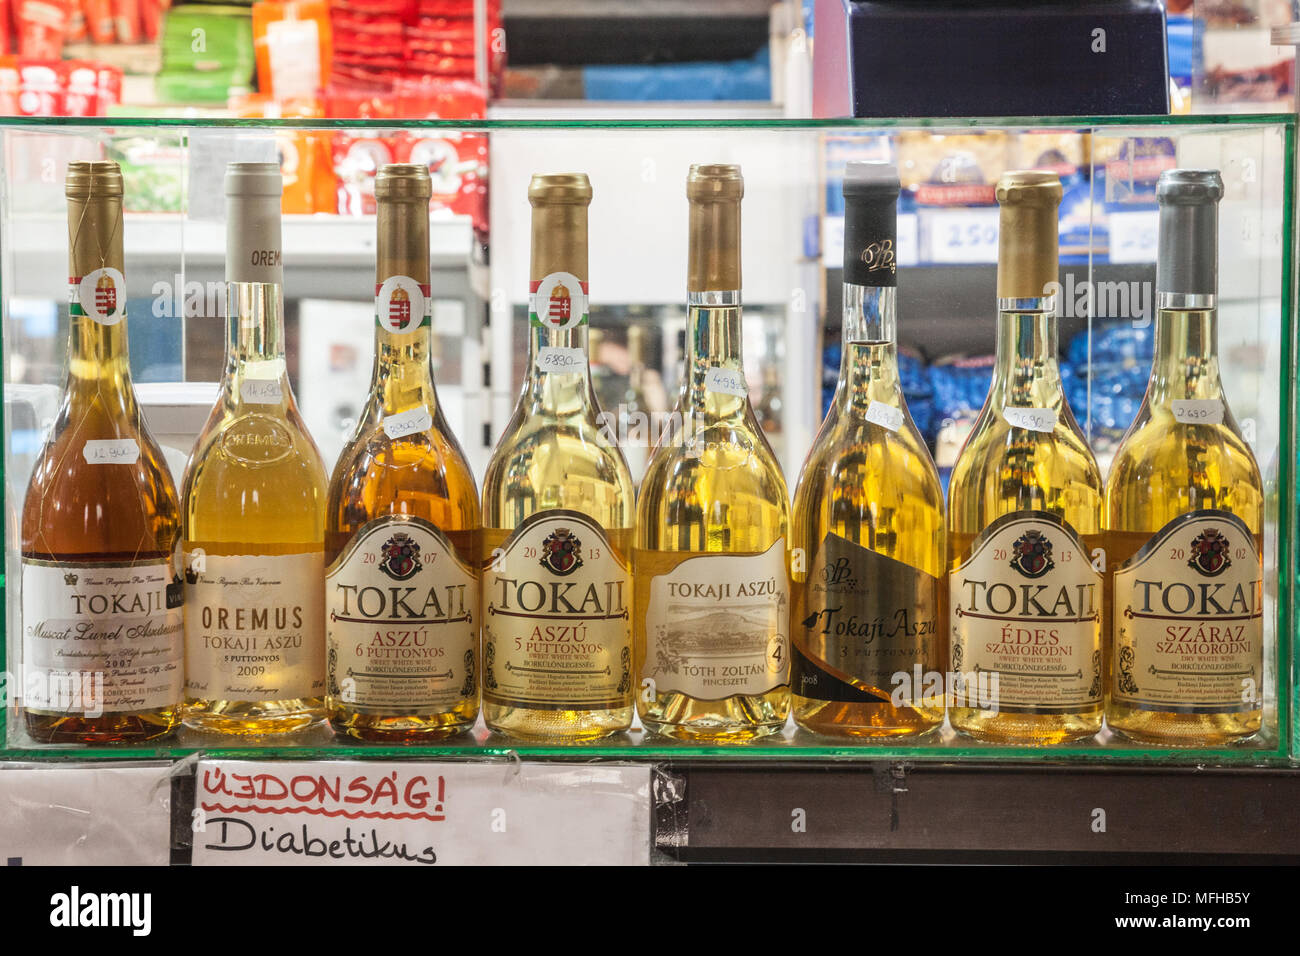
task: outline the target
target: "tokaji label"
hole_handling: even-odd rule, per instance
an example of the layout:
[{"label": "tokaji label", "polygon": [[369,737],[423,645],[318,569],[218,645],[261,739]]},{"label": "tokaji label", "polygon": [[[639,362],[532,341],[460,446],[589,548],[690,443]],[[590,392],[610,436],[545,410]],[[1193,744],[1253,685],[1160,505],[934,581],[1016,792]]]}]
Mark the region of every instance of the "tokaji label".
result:
[{"label": "tokaji label", "polygon": [[630,706],[632,685],[631,580],[625,556],[612,547],[603,528],[580,512],[558,509],[536,514],[522,522],[497,553],[489,558],[484,574],[484,699],[495,704],[540,709],[605,709]]},{"label": "tokaji label", "polygon": [[325,687],[324,616],[324,557],[322,552],[276,555],[213,555],[191,549],[186,560],[186,689],[188,697],[210,700],[293,700],[323,695]]},{"label": "tokaji label", "polygon": [[431,287],[427,284],[422,284],[407,276],[398,275],[390,277],[376,286],[375,314],[377,326],[393,334],[403,334],[431,326],[431,312],[432,306]]},{"label": "tokaji label", "polygon": [[446,536],[429,522],[411,516],[395,515],[376,519],[362,526],[326,573],[329,693],[357,712],[400,715],[449,709],[460,701],[475,695],[478,639],[478,582],[470,566],[463,562]]},{"label": "tokaji label", "polygon": [[588,323],[588,283],[567,272],[555,272],[538,281],[530,282],[529,315],[530,324],[558,330],[570,329]]},{"label": "tokaji label", "polygon": [[791,687],[795,693],[817,700],[864,703],[889,702],[896,673],[910,673],[917,664],[926,672],[939,669],[937,657],[939,579],[920,570],[856,544],[836,534],[825,535],[805,582],[798,587],[792,625]]},{"label": "tokaji label", "polygon": [[680,693],[702,700],[720,700],[736,695],[761,695],[789,683],[789,604],[785,538],[780,538],[768,551],[757,554],[705,554],[684,560],[669,572],[651,578],[646,624],[646,654],[641,679],[654,681],[655,694]]},{"label": "tokaji label", "polygon": [[1262,564],[1255,537],[1239,518],[1225,511],[1203,510],[1177,517],[1152,536],[1133,557],[1115,569],[1113,584],[1114,672],[1112,694],[1116,701],[1136,709],[1196,714],[1235,713],[1259,710],[1263,671]]},{"label": "tokaji label", "polygon": [[950,573],[951,670],[959,675],[996,674],[997,706],[1001,712],[1053,714],[1084,712],[1102,707],[1101,646],[1102,581],[1078,535],[1069,525],[1049,513],[1032,511],[1001,516],[975,538],[963,563]]},{"label": "tokaji label", "polygon": [[85,564],[23,559],[21,576],[23,680],[23,705],[30,709],[96,716],[102,713],[145,711],[174,706],[183,699],[183,593],[171,561],[161,560],[107,564]]}]

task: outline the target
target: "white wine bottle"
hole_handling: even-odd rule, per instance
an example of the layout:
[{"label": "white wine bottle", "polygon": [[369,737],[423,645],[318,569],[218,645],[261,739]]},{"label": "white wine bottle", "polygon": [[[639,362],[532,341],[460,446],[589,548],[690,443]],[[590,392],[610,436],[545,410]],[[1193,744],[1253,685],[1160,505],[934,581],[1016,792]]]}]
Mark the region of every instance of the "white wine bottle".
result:
[{"label": "white wine bottle", "polygon": [[1144,744],[1219,746],[1253,734],[1261,728],[1264,671],[1262,585],[1263,484],[1258,464],[1223,394],[1217,348],[1217,205],[1223,194],[1222,178],[1216,170],[1174,169],[1162,173],[1156,190],[1160,209],[1156,288],[1155,353],[1146,396],[1114,459],[1106,486],[1108,560],[1111,579],[1113,646],[1107,720],[1112,728]]},{"label": "white wine bottle", "polygon": [[735,165],[693,165],[686,185],[689,202],[688,317],[686,371],[670,429],[655,448],[641,484],[634,556],[634,580],[639,716],[650,731],[679,739],[730,741],[774,734],[784,726],[789,712],[789,501],[784,476],[751,406],[741,353],[741,294],[740,219],[743,179]]},{"label": "white wine bottle", "polygon": [[1069,407],[1062,388],[1057,351],[1058,211],[1062,190],[1057,175],[1037,170],[1004,173],[995,190],[1001,206],[997,291],[999,308],[995,369],[988,397],[955,465],[949,484],[949,583],[952,690],[948,716],[954,728],[978,738],[1008,743],[1051,744],[1091,737],[1101,730],[1103,709],[1103,586],[1099,566],[1102,541],[1102,482],[1097,463]]},{"label": "white wine bottle", "polygon": [[899,374],[896,338],[896,204],[901,190],[896,167],[882,163],[849,162],[843,180],[845,211],[842,361],[838,387],[806,461],[794,495],[792,541],[805,563],[793,563],[791,682],[795,722],[805,729],[825,734],[876,737],[920,734],[943,723],[944,703],[941,680],[946,660],[946,621],[941,616],[945,550],[943,492],[933,460],[905,405]]}]

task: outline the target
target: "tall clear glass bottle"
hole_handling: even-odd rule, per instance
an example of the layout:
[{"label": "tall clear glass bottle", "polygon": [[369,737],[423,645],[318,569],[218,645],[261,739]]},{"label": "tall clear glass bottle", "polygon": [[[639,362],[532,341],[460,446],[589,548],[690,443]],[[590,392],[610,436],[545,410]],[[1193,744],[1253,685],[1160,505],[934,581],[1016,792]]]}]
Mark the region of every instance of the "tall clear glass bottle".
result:
[{"label": "tall clear glass bottle", "polygon": [[646,728],[658,734],[689,740],[742,740],[779,732],[789,714],[789,502],[784,476],[752,410],[741,354],[740,210],[744,184],[738,165],[695,165],[688,176],[689,222],[687,365],[670,432],[661,435],[641,484],[633,567],[639,715]]},{"label": "tall clear glass bottle", "polygon": [[808,731],[877,738],[921,733],[943,723],[945,702],[941,682],[946,660],[946,621],[942,616],[941,586],[946,555],[942,489],[933,460],[906,407],[899,376],[896,337],[896,204],[901,189],[897,169],[887,163],[849,162],[844,175],[845,221],[842,365],[836,393],[807,458],[794,495],[793,524],[791,687],[795,720]]},{"label": "tall clear glass bottle", "polygon": [[377,244],[375,360],[370,393],[353,434],[333,470],[326,512],[328,710],[335,732],[371,741],[419,740],[456,733],[473,725],[478,713],[479,595],[477,561],[479,493],[462,449],[447,424],[432,380],[429,239],[430,175],[425,165],[382,166],[376,178]]},{"label": "tall clear glass bottle", "polygon": [[1107,717],[1110,726],[1136,741],[1165,745],[1219,746],[1258,732],[1262,721],[1263,675],[1262,540],[1265,498],[1260,469],[1223,394],[1217,348],[1217,208],[1224,186],[1217,170],[1174,169],[1162,173],[1156,190],[1160,213],[1154,360],[1146,396],[1115,457],[1106,484],[1108,561],[1111,580],[1113,646]]},{"label": "tall clear glass bottle", "polygon": [[1102,483],[1097,463],[1064,397],[1057,358],[1058,211],[1062,190],[1057,175],[1037,170],[1004,173],[996,187],[1000,210],[997,350],[991,390],[950,477],[948,514],[950,670],[959,676],[950,696],[949,718],[954,728],[981,739],[1011,743],[1052,744],[1093,736],[1101,729],[1103,704]]},{"label": "tall clear glass bottle", "polygon": [[54,427],[37,457],[24,501],[21,519],[21,705],[26,732],[42,743],[99,743],[144,741],[168,734],[179,720],[183,691],[183,627],[182,588],[177,565],[181,523],[175,487],[159,447],[149,433],[135,395],[129,365],[123,242],[123,178],[115,162],[72,162],[67,172],[69,263],[69,367]]},{"label": "tall clear glass bottle", "polygon": [[230,163],[226,171],[228,356],[219,398],[191,454],[183,482],[186,597],[186,725],[199,729],[239,736],[300,730],[324,719],[325,665],[324,527],[327,480],[320,453],[308,433],[293,396],[287,374],[282,314],[281,173],[275,163]]},{"label": "tall clear glass bottle", "polygon": [[495,449],[485,475],[483,495],[484,718],[490,729],[523,739],[590,740],[628,729],[632,716],[631,578],[629,568],[635,493],[624,456],[600,423],[600,408],[592,388],[588,355],[588,297],[587,210],[593,194],[586,174],[534,175],[527,192],[533,208],[528,368],[519,401]]}]

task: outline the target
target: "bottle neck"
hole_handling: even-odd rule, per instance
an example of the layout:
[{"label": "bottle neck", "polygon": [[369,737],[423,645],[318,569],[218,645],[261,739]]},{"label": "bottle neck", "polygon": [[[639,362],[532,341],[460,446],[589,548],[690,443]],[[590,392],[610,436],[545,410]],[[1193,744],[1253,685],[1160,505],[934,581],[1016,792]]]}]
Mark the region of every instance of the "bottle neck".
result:
[{"label": "bottle neck", "polygon": [[901,385],[898,371],[896,337],[896,287],[867,286],[845,283],[843,287],[843,313],[841,370],[834,403],[843,410],[865,415],[872,401],[901,405]]},{"label": "bottle neck", "polygon": [[135,399],[130,374],[122,229],[123,225],[121,198],[103,198],[69,202],[69,358],[68,393],[73,401],[95,398],[129,412],[135,409]]},{"label": "bottle neck", "polygon": [[997,407],[1059,407],[1062,403],[1062,386],[1057,354],[1058,342],[1058,322],[1054,295],[1034,298],[999,299],[999,309],[996,357],[990,398]]},{"label": "bottle neck", "polygon": [[683,383],[682,413],[720,419],[742,414],[748,403],[747,386],[743,369],[740,290],[726,291],[690,292],[688,296],[687,374]]},{"label": "bottle neck", "polygon": [[[375,356],[370,395],[384,418],[421,405],[433,413],[438,404],[432,373],[432,334],[431,330],[428,201],[421,192],[412,198],[386,198],[380,202],[377,214]],[[379,309],[387,309],[388,315],[378,315]]]},{"label": "bottle neck", "polygon": [[530,414],[553,418],[594,416],[597,403],[592,386],[589,357],[588,327],[586,323],[563,329],[536,324],[530,320],[529,339],[529,362],[524,385],[524,395]]},{"label": "bottle neck", "polygon": [[[1155,322],[1154,356],[1148,390],[1148,402],[1155,406],[1176,399],[1217,399],[1222,395],[1217,344],[1218,326],[1217,313],[1211,296],[1207,301],[1191,300],[1184,296],[1173,300],[1163,293]],[[1199,308],[1170,307],[1174,303],[1180,306],[1205,305]]]},{"label": "bottle neck", "polygon": [[259,405],[284,405],[289,396],[282,312],[282,287],[277,283],[245,282],[227,282],[227,329],[228,345],[226,387],[235,403],[250,402]]}]

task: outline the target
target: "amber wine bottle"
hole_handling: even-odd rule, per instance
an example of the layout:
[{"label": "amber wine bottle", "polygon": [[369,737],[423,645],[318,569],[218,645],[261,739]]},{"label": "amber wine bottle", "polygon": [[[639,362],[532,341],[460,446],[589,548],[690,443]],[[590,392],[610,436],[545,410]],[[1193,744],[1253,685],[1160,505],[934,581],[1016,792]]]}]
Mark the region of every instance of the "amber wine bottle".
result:
[{"label": "amber wine bottle", "polygon": [[99,743],[149,740],[170,732],[179,719],[183,692],[182,588],[176,565],[181,526],[175,487],[160,450],[146,428],[132,384],[129,364],[123,244],[123,177],[115,162],[70,162],[65,185],[68,204],[70,359],[61,402],[52,430],[36,460],[23,505],[21,524],[21,706],[26,731],[37,741],[52,743]]},{"label": "amber wine bottle", "polygon": [[751,407],[741,351],[741,170],[735,165],[696,165],[689,171],[688,342],[685,376],[670,427],[654,449],[641,484],[634,556],[634,584],[639,716],[649,731],[680,739],[731,741],[779,732],[789,714],[789,504],[785,478]]},{"label": "amber wine bottle", "polygon": [[362,739],[381,741],[429,739],[472,727],[478,712],[477,678],[479,606],[476,539],[479,523],[478,491],[463,452],[447,425],[433,382],[430,357],[431,307],[428,209],[432,183],[426,165],[382,166],[374,182],[377,204],[376,349],[370,394],[354,433],[334,469],[326,510],[328,714],[335,731]]},{"label": "amber wine bottle", "polygon": [[806,461],[795,492],[793,510],[791,683],[795,721],[803,728],[820,733],[872,737],[918,734],[942,724],[944,713],[943,673],[946,660],[946,620],[942,619],[940,595],[945,557],[943,493],[933,460],[906,407],[899,376],[896,339],[896,204],[901,190],[897,169],[887,163],[849,162],[843,180],[845,213],[842,366],[836,392]]},{"label": "amber wine bottle", "polygon": [[282,315],[281,173],[274,163],[231,163],[226,171],[228,356],[219,398],[192,452],[184,478],[186,725],[203,730],[240,735],[286,732],[309,726],[325,718],[324,524],[327,481],[321,457],[299,413],[287,376]]},{"label": "amber wine bottle", "polygon": [[1111,727],[1144,744],[1218,746],[1258,732],[1261,726],[1264,672],[1262,586],[1263,485],[1258,464],[1223,396],[1217,347],[1217,209],[1224,187],[1218,170],[1175,169],[1162,173],[1156,190],[1160,211],[1156,287],[1155,356],[1145,398],[1113,461],[1106,488],[1108,558],[1111,577],[1113,646],[1107,720]]},{"label": "amber wine bottle", "polygon": [[586,174],[534,175],[527,190],[532,209],[528,367],[519,401],[495,449],[483,481],[483,695],[485,720],[490,729],[523,739],[590,740],[622,731],[631,726],[633,681],[629,558],[635,495],[626,460],[601,423],[601,412],[592,387],[588,354],[588,266],[587,211],[593,193]]},{"label": "amber wine bottle", "polygon": [[1102,483],[1097,463],[1066,401],[1057,358],[1058,208],[1063,190],[1055,174],[1038,171],[1004,173],[995,190],[1001,208],[997,291],[999,308],[995,370],[988,397],[952,472],[949,488],[949,587],[952,673],[949,718],[954,728],[981,739],[1013,743],[1050,744],[1094,736],[1101,728],[1103,704],[1103,603],[1101,541]]}]

